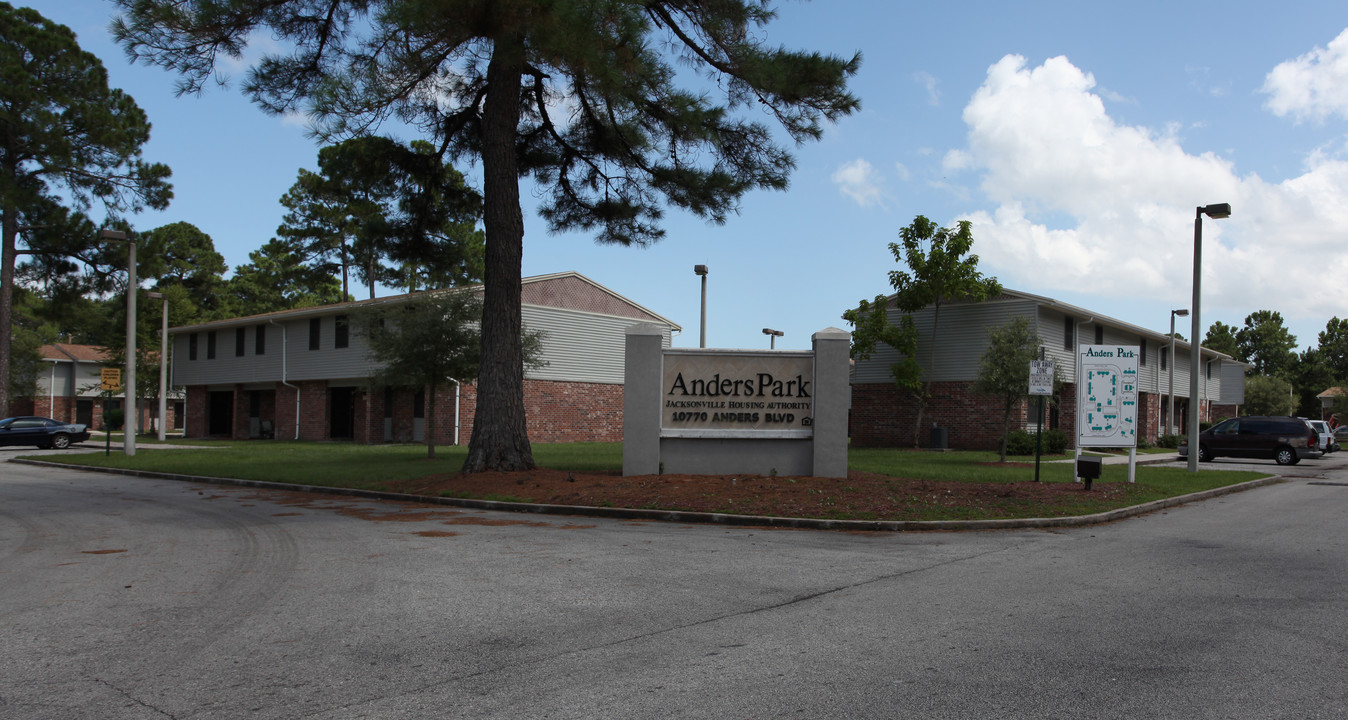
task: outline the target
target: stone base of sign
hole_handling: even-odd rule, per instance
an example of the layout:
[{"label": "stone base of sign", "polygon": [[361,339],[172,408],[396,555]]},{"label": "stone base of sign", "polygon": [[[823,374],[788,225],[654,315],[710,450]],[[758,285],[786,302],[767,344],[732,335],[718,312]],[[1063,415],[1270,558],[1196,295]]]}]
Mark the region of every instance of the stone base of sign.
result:
[{"label": "stone base of sign", "polygon": [[[653,325],[634,325],[627,329],[625,362],[623,471],[625,476],[660,474],[742,474],[800,476],[845,477],[847,472],[847,421],[850,404],[849,365],[849,333],[833,327],[813,335],[813,373],[810,381],[810,423],[803,429],[785,431],[717,429],[690,430],[685,427],[666,427],[664,408],[670,388],[665,387],[664,367],[667,352],[685,356],[704,354],[710,358],[744,362],[746,358],[773,356],[769,351],[685,350],[669,351],[662,347],[662,329]],[[753,399],[764,403],[764,412],[771,411],[772,397],[762,393]],[[783,351],[781,356],[802,354]]]}]

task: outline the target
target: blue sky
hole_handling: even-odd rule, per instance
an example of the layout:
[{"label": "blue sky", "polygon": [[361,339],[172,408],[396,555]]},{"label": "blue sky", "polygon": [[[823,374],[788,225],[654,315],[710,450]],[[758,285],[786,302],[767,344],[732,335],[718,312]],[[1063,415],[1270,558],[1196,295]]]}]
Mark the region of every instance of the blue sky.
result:
[{"label": "blue sky", "polygon": [[[1348,6],[1341,2],[1149,2],[895,3],[878,0],[779,2],[779,18],[764,31],[768,43],[864,57],[851,89],[862,99],[861,111],[828,128],[824,140],[795,149],[798,166],[789,191],[751,193],[728,223],[718,227],[673,211],[666,218],[667,239],[649,249],[600,246],[583,234],[550,235],[534,212],[537,197],[526,184],[524,275],[576,270],[684,326],[675,346],[698,345],[699,282],[692,265],[708,264],[708,346],[767,347],[764,326],[785,331],[777,347],[807,348],[811,334],[830,325],[847,329],[839,314],[859,300],[888,292],[887,273],[898,267],[887,247],[919,213],[945,225],[969,218],[983,268],[1008,287],[1060,299],[1152,330],[1167,331],[1170,309],[1190,306],[1194,207],[1223,201],[1233,206],[1232,218],[1204,223],[1203,327],[1217,320],[1237,326],[1256,309],[1279,310],[1302,347],[1312,346],[1330,316],[1348,317]],[[154,123],[145,158],[171,165],[176,198],[168,209],[131,218],[138,230],[186,220],[209,234],[232,268],[274,235],[283,213],[278,201],[302,168],[315,168],[317,147],[300,119],[266,116],[238,92],[243,66],[220,68],[234,82],[199,96],[174,97],[175,76],[158,68],[130,65],[106,31],[115,6],[98,0],[40,0],[31,6],[75,31],[82,47],[104,59],[113,85],[130,93]]]}]

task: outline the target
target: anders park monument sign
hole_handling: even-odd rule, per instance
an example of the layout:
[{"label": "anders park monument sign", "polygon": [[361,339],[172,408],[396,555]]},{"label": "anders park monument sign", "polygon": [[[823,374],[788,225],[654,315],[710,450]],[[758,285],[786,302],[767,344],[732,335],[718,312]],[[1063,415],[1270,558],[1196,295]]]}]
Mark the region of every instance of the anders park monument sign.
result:
[{"label": "anders park monument sign", "polygon": [[848,333],[832,327],[813,335],[813,351],[772,351],[663,348],[660,328],[640,324],[627,330],[623,474],[743,474],[845,477],[850,386],[848,380]]}]

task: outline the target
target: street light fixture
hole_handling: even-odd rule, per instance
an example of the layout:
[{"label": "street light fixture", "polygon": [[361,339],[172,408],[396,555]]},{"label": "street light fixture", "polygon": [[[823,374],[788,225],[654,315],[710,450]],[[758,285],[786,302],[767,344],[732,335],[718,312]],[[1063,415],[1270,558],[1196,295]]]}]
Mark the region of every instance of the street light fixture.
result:
[{"label": "street light fixture", "polygon": [[781,331],[763,327],[762,332],[770,337],[770,349],[775,349],[775,338],[785,334]]},{"label": "street light fixture", "polygon": [[1213,219],[1227,219],[1231,214],[1231,204],[1223,203],[1196,207],[1194,226],[1194,252],[1191,314],[1191,345],[1188,430],[1189,449],[1188,456],[1188,471],[1196,473],[1198,469],[1199,399],[1198,375],[1200,370],[1201,342],[1201,277],[1202,219],[1204,214]]},{"label": "street light fixture", "polygon": [[98,233],[101,240],[127,243],[129,248],[128,265],[126,343],[126,371],[123,385],[124,393],[124,401],[131,410],[131,423],[125,422],[128,413],[124,412],[124,455],[135,456],[135,422],[138,418],[138,409],[136,405],[136,390],[135,364],[136,358],[136,289],[138,285],[136,271],[136,243],[122,231],[103,229]]},{"label": "street light fixture", "polygon": [[703,264],[699,264],[694,267],[695,274],[701,277],[701,311],[700,334],[700,348],[706,348],[706,332],[707,284],[708,266]]},{"label": "street light fixture", "polygon": [[161,340],[158,415],[157,439],[161,442],[166,441],[166,398],[167,376],[167,341],[168,319],[168,297],[160,292],[147,292],[147,298],[162,300],[161,321]]},{"label": "street light fixture", "polygon": [[1171,310],[1170,326],[1169,369],[1169,382],[1167,424],[1167,434],[1171,434],[1171,430],[1178,430],[1178,425],[1174,418],[1174,388],[1175,336],[1175,316],[1186,317],[1190,314],[1188,309]]}]

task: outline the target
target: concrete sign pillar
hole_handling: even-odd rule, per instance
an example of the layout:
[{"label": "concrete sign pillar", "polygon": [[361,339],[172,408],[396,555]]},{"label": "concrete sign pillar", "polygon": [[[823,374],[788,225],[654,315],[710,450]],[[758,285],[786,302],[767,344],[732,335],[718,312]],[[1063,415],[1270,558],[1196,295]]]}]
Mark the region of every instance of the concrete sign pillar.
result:
[{"label": "concrete sign pillar", "polygon": [[848,351],[849,333],[832,327],[813,335],[812,351],[697,349],[664,349],[660,327],[652,325],[634,325],[627,330],[624,432],[624,474],[731,474],[845,477],[847,466],[847,420],[850,398]]}]

